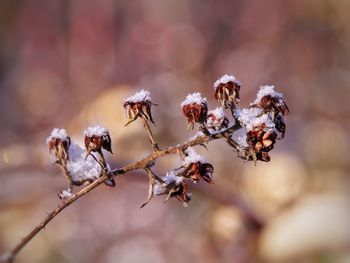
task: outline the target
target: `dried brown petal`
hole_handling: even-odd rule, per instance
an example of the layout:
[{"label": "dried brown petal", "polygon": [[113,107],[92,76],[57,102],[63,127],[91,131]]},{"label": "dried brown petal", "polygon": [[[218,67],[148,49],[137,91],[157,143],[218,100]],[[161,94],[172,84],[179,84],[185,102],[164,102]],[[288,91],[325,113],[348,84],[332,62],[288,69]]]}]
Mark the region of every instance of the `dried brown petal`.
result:
[{"label": "dried brown petal", "polygon": [[183,106],[182,109],[184,115],[187,119],[189,126],[190,127],[193,129],[194,125],[194,123],[205,123],[207,115],[207,104],[205,103],[198,104],[196,103],[192,103]]},{"label": "dried brown petal", "polygon": [[240,83],[235,81],[235,82],[230,81],[228,82],[219,84],[215,89],[215,98],[220,102],[223,107],[228,108],[235,108],[235,104],[238,104],[240,100],[239,93],[240,87]]}]

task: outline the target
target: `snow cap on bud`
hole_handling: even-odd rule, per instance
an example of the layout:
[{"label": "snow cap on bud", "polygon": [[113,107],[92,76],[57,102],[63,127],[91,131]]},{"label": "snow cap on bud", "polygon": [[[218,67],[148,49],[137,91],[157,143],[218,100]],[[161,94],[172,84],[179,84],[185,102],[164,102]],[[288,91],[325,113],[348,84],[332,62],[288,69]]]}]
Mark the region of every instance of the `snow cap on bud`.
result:
[{"label": "snow cap on bud", "polygon": [[276,92],[273,85],[271,86],[265,85],[267,86],[261,86],[259,92],[257,93],[257,97],[253,104],[256,105],[261,108],[265,111],[271,111],[275,113],[280,113],[283,115],[287,115],[289,112],[288,106],[286,104],[283,98],[283,94],[281,93]]},{"label": "snow cap on bud", "polygon": [[187,95],[186,99],[181,103],[182,110],[184,115],[187,119],[188,124],[188,128],[189,128],[193,129],[194,125],[194,123],[201,123],[201,124],[205,123],[207,115],[208,108],[207,107],[207,99],[197,92],[198,93],[194,93]]},{"label": "snow cap on bud", "polygon": [[123,107],[125,108],[127,116],[129,120],[125,126],[136,120],[139,117],[146,119],[146,120],[152,122],[154,125],[154,121],[152,117],[151,110],[151,106],[154,105],[151,100],[150,92],[145,90],[141,90],[134,95],[124,99],[124,102]]},{"label": "snow cap on bud", "polygon": [[93,127],[88,127],[84,132],[85,139],[84,137],[84,139],[85,147],[88,153],[93,152],[99,152],[103,149],[102,148],[112,153],[111,144],[111,140],[108,129],[105,128],[101,126],[97,126]]},{"label": "snow cap on bud", "polygon": [[229,121],[227,117],[225,115],[223,108],[219,107],[217,108],[208,112],[207,117],[207,122],[206,122],[208,130],[209,129],[211,129],[215,131],[218,131],[224,128],[227,128],[229,123]]},{"label": "snow cap on bud", "polygon": [[56,129],[53,129],[50,135],[47,139],[46,141],[49,146],[49,153],[55,155],[56,159],[56,161],[62,164],[66,163],[67,162],[69,158],[68,154],[69,150],[69,147],[71,143],[70,137],[67,134],[66,130],[64,129],[54,128]]},{"label": "snow cap on bud", "polygon": [[236,104],[238,104],[240,100],[239,93],[241,85],[241,82],[232,75],[229,75],[225,74],[215,81],[213,87],[215,91],[215,98],[220,102],[223,107],[228,108],[232,108],[234,109]]}]

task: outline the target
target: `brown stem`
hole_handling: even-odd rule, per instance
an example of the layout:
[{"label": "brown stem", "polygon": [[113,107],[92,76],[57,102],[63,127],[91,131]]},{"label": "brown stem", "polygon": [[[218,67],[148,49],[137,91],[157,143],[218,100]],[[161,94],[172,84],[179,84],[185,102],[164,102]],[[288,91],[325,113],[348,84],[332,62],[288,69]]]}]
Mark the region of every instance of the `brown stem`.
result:
[{"label": "brown stem", "polygon": [[204,135],[200,136],[193,140],[182,144],[177,146],[167,148],[167,149],[155,151],[147,156],[141,160],[127,165],[121,168],[116,169],[112,171],[108,174],[104,173],[102,176],[67,199],[63,200],[61,204],[60,204],[54,209],[28,234],[13,248],[0,257],[0,262],[8,263],[13,262],[16,256],[30,240],[36,236],[46,225],[62,211],[67,207],[86,194],[101,184],[107,179],[112,177],[121,175],[137,169],[143,169],[151,163],[159,158],[172,154],[177,154],[180,149],[184,150],[191,146],[203,144],[212,140],[223,138],[227,136],[227,134],[232,133],[239,128],[237,125],[234,125],[220,132],[213,134],[210,136]]},{"label": "brown stem", "polygon": [[157,142],[155,141],[154,136],[152,132],[151,128],[149,124],[149,121],[147,120],[143,117],[142,118],[144,125],[145,128],[148,134],[149,139],[153,147],[154,151],[158,151],[160,150]]}]

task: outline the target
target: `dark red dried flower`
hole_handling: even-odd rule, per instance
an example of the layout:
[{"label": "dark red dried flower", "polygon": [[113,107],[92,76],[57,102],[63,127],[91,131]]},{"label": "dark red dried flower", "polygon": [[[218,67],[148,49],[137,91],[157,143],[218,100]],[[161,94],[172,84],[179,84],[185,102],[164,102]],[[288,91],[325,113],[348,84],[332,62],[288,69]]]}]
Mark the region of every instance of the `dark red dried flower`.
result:
[{"label": "dark red dried flower", "polygon": [[105,128],[101,126],[97,126],[95,127],[88,127],[85,131],[84,133],[85,137],[84,139],[85,147],[88,153],[93,152],[101,152],[102,148],[112,153],[111,142],[111,140],[108,129]]},{"label": "dark red dried flower", "polygon": [[207,102],[206,98],[203,98],[200,93],[194,93],[188,95],[185,100],[181,103],[182,111],[184,115],[187,118],[188,128],[194,129],[194,123],[199,123],[203,124],[206,122],[207,112],[208,111]]},{"label": "dark red dried flower", "polygon": [[125,108],[127,116],[129,120],[125,126],[126,126],[137,119],[139,117],[151,122],[154,124],[154,121],[152,117],[151,110],[151,106],[154,105],[151,101],[150,93],[148,91],[142,90],[134,95],[124,100],[123,108],[124,107]]},{"label": "dark red dried flower", "polygon": [[212,183],[213,182],[212,177],[214,170],[213,166],[209,163],[194,162],[189,164],[182,173],[184,177],[189,178],[191,178],[194,182],[198,182],[199,180],[203,180],[208,183]]},{"label": "dark red dried flower", "polygon": [[282,115],[286,115],[289,113],[289,109],[283,99],[276,97],[272,97],[271,95],[267,95],[263,97],[262,97],[260,102],[258,105],[266,111],[272,111],[278,113],[282,113]]}]

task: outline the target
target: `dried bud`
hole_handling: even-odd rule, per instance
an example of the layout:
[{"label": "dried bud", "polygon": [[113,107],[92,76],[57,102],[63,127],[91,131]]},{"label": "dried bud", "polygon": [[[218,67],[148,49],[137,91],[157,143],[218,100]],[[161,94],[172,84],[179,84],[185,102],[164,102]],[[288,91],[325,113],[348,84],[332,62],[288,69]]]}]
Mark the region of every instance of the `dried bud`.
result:
[{"label": "dried bud", "polygon": [[124,100],[123,108],[124,107],[125,108],[127,116],[129,120],[125,126],[136,120],[139,117],[146,119],[146,120],[152,122],[154,125],[154,121],[152,117],[151,110],[151,105],[156,105],[151,102],[150,92],[149,92],[145,90],[141,90],[134,95]]},{"label": "dried bud", "polygon": [[256,99],[253,103],[258,106],[264,110],[265,111],[271,111],[275,113],[282,113],[282,115],[286,115],[290,112],[289,111],[288,107],[284,101],[282,93],[279,93],[274,90],[274,86],[261,86]]},{"label": "dried bud", "polygon": [[49,146],[49,153],[55,155],[56,159],[56,161],[60,163],[60,164],[64,164],[68,162],[69,157],[68,153],[71,142],[70,138],[67,134],[65,129],[62,129],[56,128],[54,129],[53,129],[50,135],[47,139],[46,141]]},{"label": "dried bud", "polygon": [[189,94],[186,98],[181,104],[182,110],[184,115],[187,119],[188,124],[188,128],[189,128],[193,129],[194,125],[194,123],[201,123],[201,124],[205,123],[207,115],[207,99],[202,97],[200,93],[192,93],[194,94]]},{"label": "dried bud", "polygon": [[228,119],[225,115],[224,110],[221,108],[215,108],[217,109],[208,112],[207,116],[207,120],[206,125],[208,129],[211,129],[215,131],[218,131],[224,128],[227,128],[229,124],[229,120]]},{"label": "dried bud", "polygon": [[207,182],[208,183],[212,183],[212,175],[214,170],[213,166],[209,163],[191,147],[189,147],[185,152],[186,156],[182,163],[182,167],[186,168],[183,170],[182,175],[187,178],[191,178],[194,182],[198,182],[201,179]]},{"label": "dried bud", "polygon": [[271,160],[268,154],[268,152],[272,150],[275,143],[276,142],[277,134],[276,132],[270,129],[266,129],[265,123],[255,127],[247,133],[247,142],[249,147],[256,157],[257,160],[267,161]]},{"label": "dried bud", "polygon": [[208,183],[213,183],[212,176],[214,170],[213,166],[209,163],[207,163],[195,162],[188,165],[186,169],[184,170],[182,174],[187,178],[191,178],[194,182],[198,182],[199,180],[203,180]]},{"label": "dried bud", "polygon": [[240,100],[239,93],[241,85],[240,81],[235,78],[234,76],[225,74],[227,75],[222,76],[214,83],[213,87],[215,91],[215,98],[221,103],[222,107],[235,109],[235,104],[238,104]]},{"label": "dried bud", "polygon": [[111,144],[111,140],[108,129],[105,128],[101,126],[96,126],[94,127],[88,127],[84,132],[84,136],[85,136],[84,140],[85,144],[85,149],[86,149],[88,153],[93,152],[101,152],[102,148],[112,153]]},{"label": "dried bud", "polygon": [[162,195],[167,194],[167,196],[165,200],[165,203],[170,198],[175,197],[180,201],[182,202],[184,206],[187,206],[187,204],[191,199],[191,195],[188,191],[188,187],[183,177],[178,176],[173,172],[168,172],[165,176],[161,178],[161,183],[160,181],[156,181],[153,188],[153,194],[158,195]]}]

